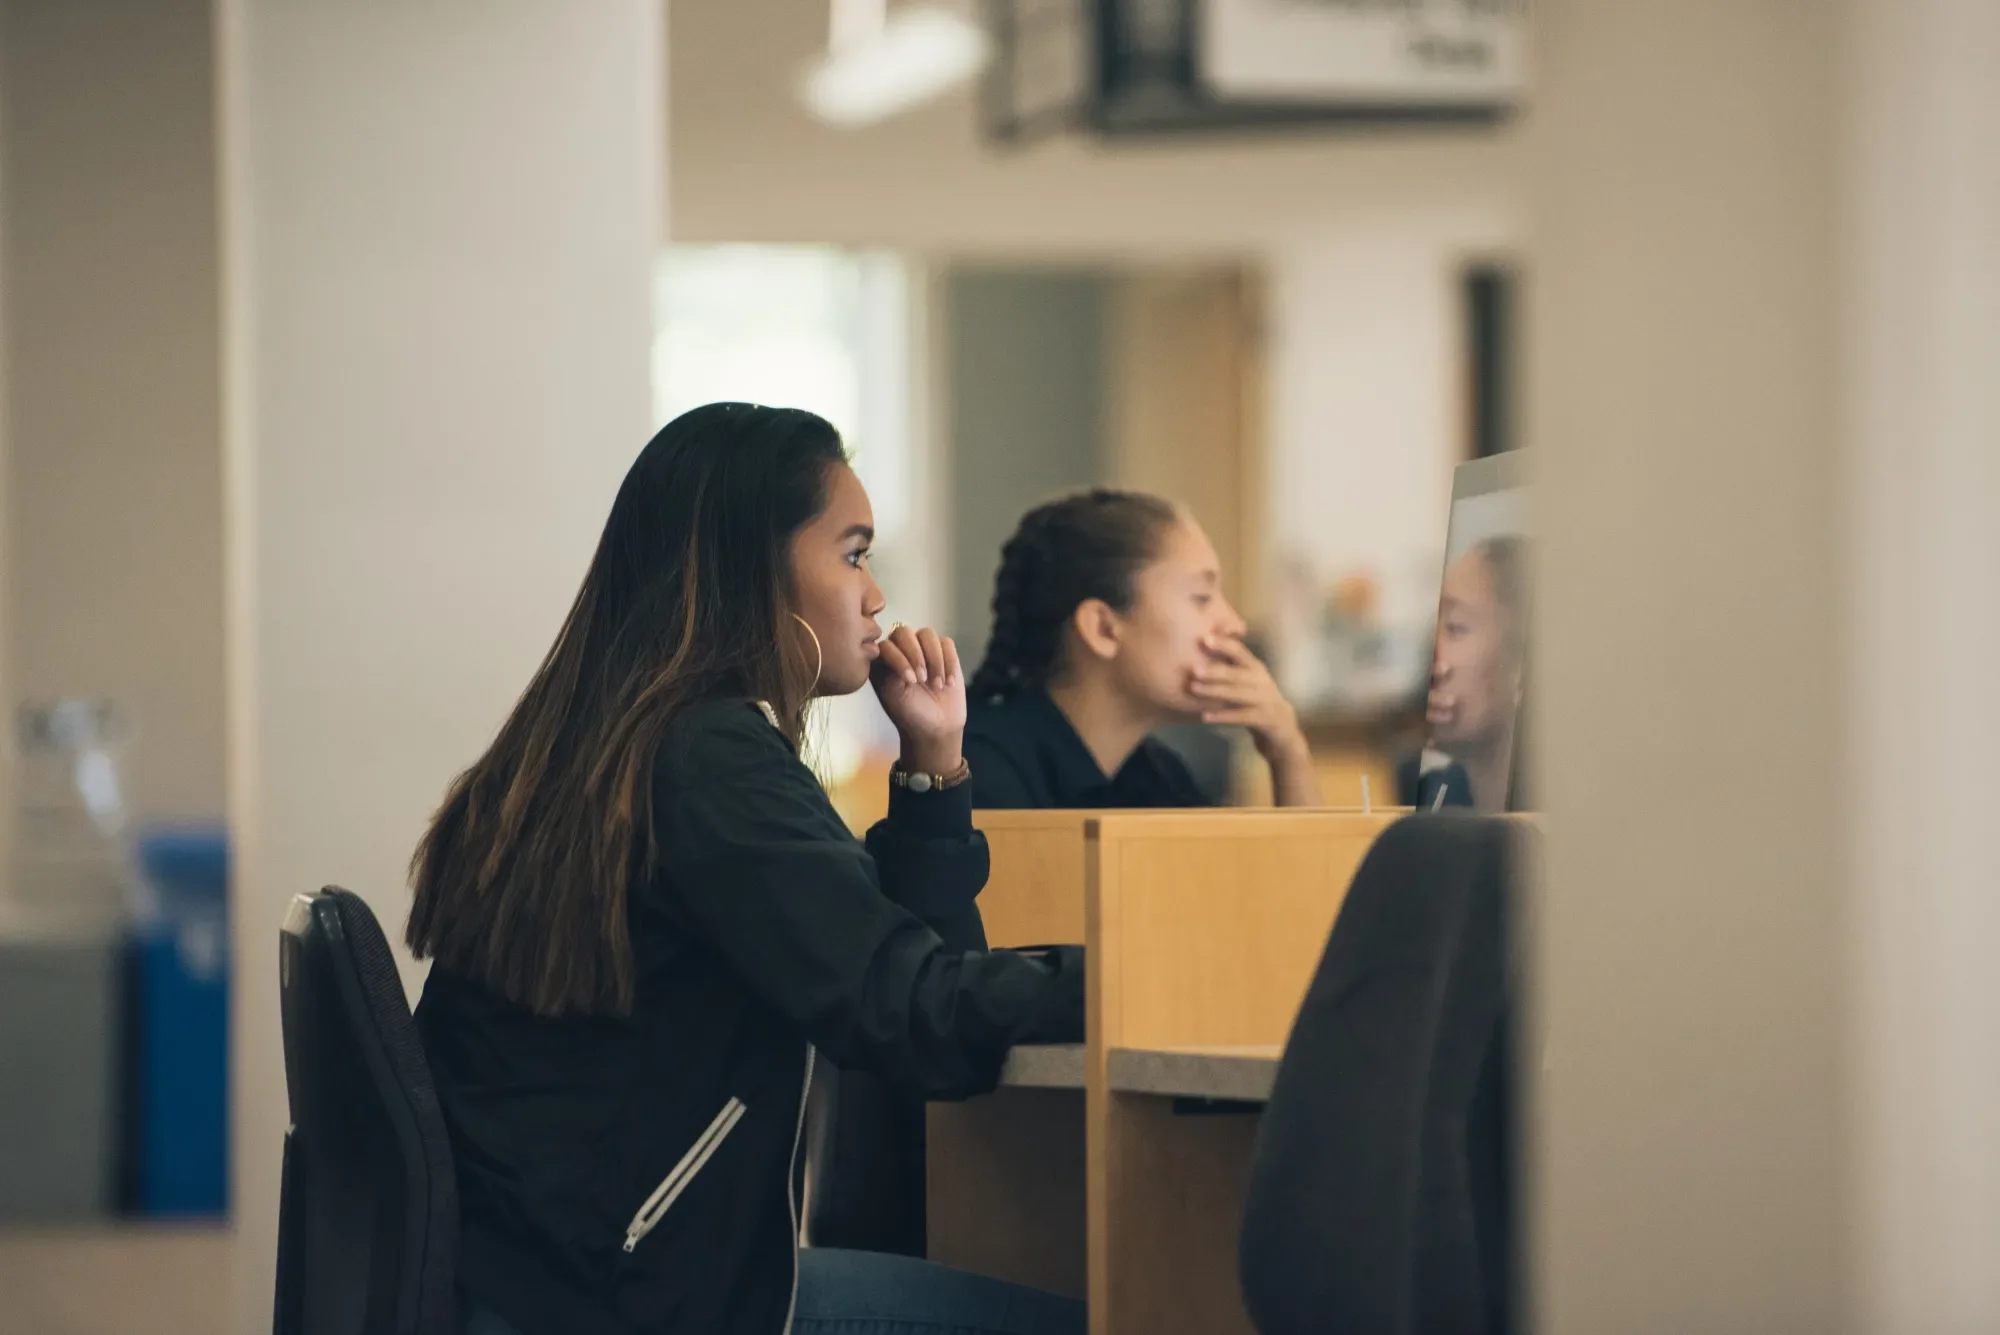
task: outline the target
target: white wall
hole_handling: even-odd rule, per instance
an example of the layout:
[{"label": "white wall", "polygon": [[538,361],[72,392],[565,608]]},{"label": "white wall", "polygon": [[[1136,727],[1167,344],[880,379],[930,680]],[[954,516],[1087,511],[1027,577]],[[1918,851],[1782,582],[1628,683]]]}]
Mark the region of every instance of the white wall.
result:
[{"label": "white wall", "polygon": [[1540,958],[1546,1051],[1536,1107],[1538,1290],[1542,1330],[1862,1331],[1941,1335],[2000,1328],[2000,991],[1991,825],[2000,797],[2000,707],[1991,685],[2000,643],[2000,162],[2000,9],[1950,0],[1859,0],[1842,6],[1720,0],[1651,7],[1545,0],[1537,10],[1536,243],[1530,411],[1539,445],[1540,643],[1549,875]]},{"label": "white wall", "polygon": [[1822,1333],[1856,1330],[1848,1070],[1840,593],[1845,532],[1837,516],[1839,35],[1838,9],[1783,0],[1685,0],[1661,7],[1546,0],[1536,10],[1529,434],[1536,443],[1541,778],[1548,845],[1538,976],[1545,1043],[1534,1120],[1538,1330],[1554,1335],[1681,1331]]},{"label": "white wall", "polygon": [[2000,932],[1992,842],[1992,814],[2000,805],[2000,700],[1993,687],[2000,631],[2000,253],[2000,5],[1929,0],[1866,0],[1850,40],[1852,98],[1845,262],[1849,421],[1842,572],[1848,584],[1849,722],[1852,734],[1845,847],[1853,868],[1854,1139],[1863,1223],[1853,1242],[1863,1324],[1870,1330],[1919,1333],[2000,1330],[2000,988],[1990,951]]},{"label": "white wall", "polygon": [[4,427],[10,453],[4,643],[11,689],[0,701],[10,731],[14,699],[96,694],[117,700],[135,715],[140,730],[126,770],[129,803],[142,818],[217,817],[224,803],[221,469],[211,23],[207,0],[10,0],[0,7],[0,133],[6,178],[0,264],[5,269],[8,396]]},{"label": "white wall", "polygon": [[[11,175],[4,153],[0,153],[0,646],[7,646],[13,576],[11,511],[13,506],[11,347],[6,316],[11,288],[4,259],[12,228],[9,218]],[[12,865],[15,828],[16,780],[13,763],[0,763],[0,865]],[[0,647],[0,703],[14,698],[12,653]],[[0,143],[4,143],[12,121],[6,105],[5,69],[0,67]],[[12,747],[0,749],[0,760],[11,760]],[[6,886],[0,886],[0,896],[8,893]],[[0,29],[0,42],[4,42],[4,29]]]},{"label": "white wall", "polygon": [[433,0],[425,5],[226,0],[221,8],[226,320],[231,815],[242,846],[235,897],[234,1147],[239,1331],[268,1331],[281,1132],[286,1122],[275,972],[277,925],[291,896],[336,881],[364,894],[394,938],[406,915],[405,863],[449,779],[482,750],[555,635],[624,471],[649,432],[650,281],[661,234],[662,29],[658,0],[551,5],[537,0]]},{"label": "white wall", "polygon": [[1470,386],[1462,276],[1470,261],[1506,247],[1514,229],[1511,210],[1497,201],[1486,207],[1356,218],[1320,239],[1289,242],[1274,251],[1271,276],[1271,436],[1267,474],[1267,560],[1301,558],[1327,580],[1367,570],[1379,580],[1385,621],[1422,632],[1435,616],[1453,466],[1469,454]]}]

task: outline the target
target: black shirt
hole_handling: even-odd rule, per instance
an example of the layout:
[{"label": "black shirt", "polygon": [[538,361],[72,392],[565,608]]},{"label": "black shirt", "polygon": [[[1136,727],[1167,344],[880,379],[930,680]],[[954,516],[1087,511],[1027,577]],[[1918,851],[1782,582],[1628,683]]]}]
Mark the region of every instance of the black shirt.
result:
[{"label": "black shirt", "polygon": [[[991,1090],[1011,1044],[1082,1037],[1082,952],[987,951],[974,898],[986,879],[988,856],[963,789],[927,794],[893,793],[889,817],[857,843],[783,736],[749,703],[717,701],[691,707],[670,724],[654,765],[652,795],[657,864],[630,884],[627,909],[636,993],[630,1016],[538,1017],[442,967],[432,969],[416,1017],[451,1136],[461,1192],[460,1284],[527,1335],[676,1335],[687,1332],[776,1335],[788,1325],[797,1227],[791,1183],[811,1065],[808,1044],[844,1068],[874,1072],[912,1097],[954,1098]],[[647,1206],[672,1200],[655,1221]]]},{"label": "black shirt", "polygon": [[1216,805],[1195,780],[1185,763],[1164,743],[1148,737],[1109,780],[1063,712],[1044,691],[1029,686],[1000,703],[983,702],[971,705],[962,748],[971,769],[972,806],[983,809],[1110,809],[1206,807]]}]

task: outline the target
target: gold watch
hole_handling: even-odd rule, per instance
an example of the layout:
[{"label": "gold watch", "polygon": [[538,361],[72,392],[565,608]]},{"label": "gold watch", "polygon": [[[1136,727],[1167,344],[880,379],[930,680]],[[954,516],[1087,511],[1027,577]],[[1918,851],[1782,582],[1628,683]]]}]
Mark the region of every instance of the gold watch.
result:
[{"label": "gold watch", "polygon": [[948,774],[906,771],[899,767],[891,768],[890,779],[892,786],[905,789],[918,794],[951,789],[964,783],[970,779],[970,763],[962,758],[956,769]]}]

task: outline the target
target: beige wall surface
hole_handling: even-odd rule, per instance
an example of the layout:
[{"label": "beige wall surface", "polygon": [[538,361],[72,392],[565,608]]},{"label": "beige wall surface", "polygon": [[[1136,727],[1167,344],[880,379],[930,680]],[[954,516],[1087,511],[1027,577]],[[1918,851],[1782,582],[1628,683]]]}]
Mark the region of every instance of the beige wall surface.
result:
[{"label": "beige wall surface", "polygon": [[1841,769],[1845,758],[1841,699],[1836,238],[1839,41],[1832,7],[1779,0],[1687,0],[1666,6],[1551,0],[1538,6],[1530,191],[1534,220],[1529,433],[1538,451],[1537,530],[1542,541],[1537,663],[1549,845],[1540,962],[1546,1049],[1536,1118],[1539,1329],[1554,1335],[1685,1331],[1829,1334],[1851,1328],[1850,1216]]},{"label": "beige wall surface", "polygon": [[1370,219],[1277,250],[1270,271],[1270,443],[1263,498],[1269,521],[1267,549],[1269,556],[1305,561],[1325,579],[1366,571],[1379,580],[1384,616],[1396,627],[1427,635],[1435,615],[1453,467],[1467,455],[1464,266],[1471,257],[1500,248],[1508,230],[1499,215]]},{"label": "beige wall surface", "polygon": [[673,232],[682,240],[832,241],[958,253],[1091,255],[1235,253],[1282,238],[1319,235],[1346,218],[1507,211],[1516,199],[1519,137],[1510,130],[1312,131],[1257,139],[1223,136],[1102,145],[1071,138],[1010,149],[984,143],[969,89],[870,128],[843,130],[819,126],[799,105],[792,90],[802,65],[827,41],[827,7],[812,0],[675,0],[671,14]]},{"label": "beige wall surface", "polygon": [[1867,1329],[1920,1333],[2000,1330],[2000,977],[1991,955],[2000,927],[1992,846],[1993,812],[2000,807],[2000,696],[1992,689],[2000,642],[2000,198],[2000,5],[1954,0],[1866,0],[1851,7],[1845,210],[1846,350],[1842,572],[1848,594],[1851,755],[1843,849],[1852,860],[1854,1115],[1860,1225],[1853,1243]]},{"label": "beige wall surface", "polygon": [[14,697],[109,696],[131,709],[140,728],[127,771],[131,808],[142,817],[219,817],[224,801],[221,465],[211,22],[205,0],[8,0],[0,9],[0,266],[4,266],[8,468],[5,633],[11,708]]}]

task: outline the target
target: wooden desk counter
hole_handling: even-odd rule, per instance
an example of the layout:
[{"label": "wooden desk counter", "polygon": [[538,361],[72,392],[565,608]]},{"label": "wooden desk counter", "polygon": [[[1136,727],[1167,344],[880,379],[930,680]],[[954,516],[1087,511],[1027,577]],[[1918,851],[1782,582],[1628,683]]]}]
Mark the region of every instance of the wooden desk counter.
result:
[{"label": "wooden desk counter", "polygon": [[929,1254],[938,1261],[1090,1300],[1092,1335],[1224,1335],[1251,1330],[1236,1281],[1236,1241],[1261,1104],[1271,1092],[1280,1051],[1354,872],[1381,831],[1406,812],[1287,811],[980,813],[995,863],[981,906],[993,946],[1084,941],[1087,947],[1088,1044],[1016,1049],[995,1094],[930,1112]]}]

